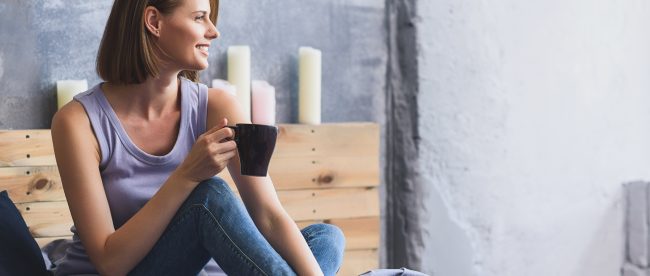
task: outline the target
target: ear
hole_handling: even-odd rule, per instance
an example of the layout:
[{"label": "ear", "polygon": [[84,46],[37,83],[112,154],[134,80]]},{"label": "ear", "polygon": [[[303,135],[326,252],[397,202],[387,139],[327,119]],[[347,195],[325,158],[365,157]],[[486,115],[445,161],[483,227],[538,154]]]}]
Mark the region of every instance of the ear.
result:
[{"label": "ear", "polygon": [[151,6],[147,6],[145,9],[144,14],[144,22],[145,26],[152,35],[156,37],[160,37],[160,28],[162,16],[160,12],[155,7]]}]

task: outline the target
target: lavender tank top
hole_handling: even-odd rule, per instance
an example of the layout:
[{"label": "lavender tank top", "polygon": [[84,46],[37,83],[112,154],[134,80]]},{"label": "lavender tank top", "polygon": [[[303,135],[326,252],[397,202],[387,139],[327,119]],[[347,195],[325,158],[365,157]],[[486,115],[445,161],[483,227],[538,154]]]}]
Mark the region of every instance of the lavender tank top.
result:
[{"label": "lavender tank top", "polygon": [[[82,104],[87,114],[98,142],[101,153],[101,159],[99,167],[104,188],[108,201],[115,229],[120,227],[141,208],[142,208],[157,191],[190,151],[197,138],[206,131],[207,101],[207,89],[205,85],[181,78],[181,113],[179,133],[175,144],[170,152],[162,156],[151,155],[143,151],[134,144],[127,134],[105,96],[99,84],[87,91],[75,96],[74,99]],[[73,236],[73,242],[66,251],[66,255],[57,266],[55,275],[98,274],[87,255],[74,225],[71,229]],[[210,275],[225,275],[213,259],[203,269]]]}]

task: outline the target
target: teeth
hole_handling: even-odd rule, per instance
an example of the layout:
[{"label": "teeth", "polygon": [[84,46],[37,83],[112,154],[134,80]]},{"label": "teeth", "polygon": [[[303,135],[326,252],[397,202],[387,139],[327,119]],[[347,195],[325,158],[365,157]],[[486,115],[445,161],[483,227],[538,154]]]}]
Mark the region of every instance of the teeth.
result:
[{"label": "teeth", "polygon": [[200,49],[201,50],[208,51],[209,47],[207,46],[197,46],[196,48]]}]

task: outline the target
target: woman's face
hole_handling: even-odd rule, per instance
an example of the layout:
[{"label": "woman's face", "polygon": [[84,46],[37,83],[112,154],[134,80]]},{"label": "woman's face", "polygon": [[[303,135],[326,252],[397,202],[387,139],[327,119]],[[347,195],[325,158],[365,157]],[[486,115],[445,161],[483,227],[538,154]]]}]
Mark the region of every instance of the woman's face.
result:
[{"label": "woman's face", "polygon": [[158,42],[161,49],[163,51],[162,56],[164,63],[174,66],[178,66],[180,70],[193,70],[198,71],[207,69],[210,41],[220,36],[214,24],[210,19],[210,4],[209,0],[184,0],[181,6],[177,7],[172,13],[162,16]]}]

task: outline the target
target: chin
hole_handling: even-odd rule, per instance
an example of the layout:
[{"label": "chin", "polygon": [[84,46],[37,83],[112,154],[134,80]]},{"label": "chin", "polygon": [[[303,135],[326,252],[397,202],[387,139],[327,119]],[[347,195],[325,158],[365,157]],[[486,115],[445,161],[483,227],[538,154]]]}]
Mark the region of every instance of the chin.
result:
[{"label": "chin", "polygon": [[186,67],[188,68],[184,70],[197,71],[201,71],[206,69],[210,66],[209,65],[207,61],[205,62],[199,62],[192,64],[189,66]]},{"label": "chin", "polygon": [[208,68],[209,67],[209,63],[207,59],[207,58],[203,59],[199,59],[197,63],[196,64],[200,69],[197,70],[204,70]]}]

